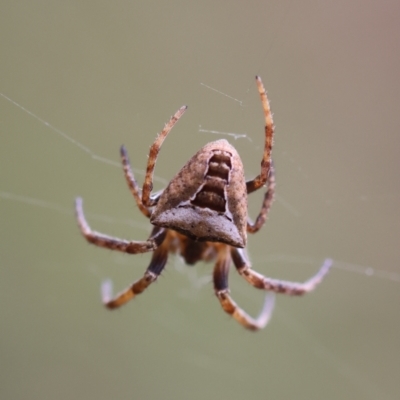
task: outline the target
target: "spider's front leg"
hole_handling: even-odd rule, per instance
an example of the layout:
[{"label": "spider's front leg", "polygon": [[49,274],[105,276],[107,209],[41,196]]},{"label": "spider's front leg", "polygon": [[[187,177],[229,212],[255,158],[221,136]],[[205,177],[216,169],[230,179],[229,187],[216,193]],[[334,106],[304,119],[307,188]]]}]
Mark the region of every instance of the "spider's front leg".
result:
[{"label": "spider's front leg", "polygon": [[77,221],[83,236],[85,237],[87,241],[100,247],[104,247],[112,250],[116,250],[132,254],[142,253],[146,252],[153,251],[163,242],[167,231],[163,228],[155,228],[147,241],[129,241],[106,235],[92,230],[86,220],[83,211],[81,198],[77,198],[75,201],[75,209]]},{"label": "spider's front leg", "polygon": [[263,309],[257,319],[255,319],[250,316],[236,304],[229,294],[228,277],[229,269],[232,261],[230,255],[229,246],[224,246],[220,251],[213,273],[213,277],[215,293],[220,302],[221,305],[225,312],[229,314],[244,327],[251,330],[258,330],[264,328],[270,320],[274,306],[274,295],[270,294],[266,296]]},{"label": "spider's front leg", "polygon": [[102,299],[105,306],[110,309],[114,309],[123,305],[145,290],[148,286],[156,280],[161,273],[167,262],[169,249],[167,244],[165,242],[158,247],[153,254],[150,264],[142,278],[135,282],[128,288],[112,298],[112,286],[111,281],[104,282],[102,286]]},{"label": "spider's front leg", "polygon": [[263,158],[261,162],[261,172],[257,177],[250,181],[246,182],[247,192],[249,194],[255,191],[264,186],[268,179],[269,173],[271,166],[271,154],[273,143],[274,127],[272,115],[269,102],[267,96],[266,91],[264,87],[260,77],[256,75],[256,82],[260,96],[263,108],[265,121],[265,142]]},{"label": "spider's front leg", "polygon": [[323,279],[328,272],[333,263],[332,259],[326,259],[322,266],[316,274],[303,283],[278,280],[269,278],[251,269],[250,263],[244,250],[237,248],[231,248],[231,253],[234,264],[237,270],[242,277],[253,286],[257,288],[290,295],[302,295],[312,291]]},{"label": "spider's front leg", "polygon": [[143,183],[142,198],[142,202],[144,206],[149,207],[156,205],[156,201],[150,197],[151,192],[153,188],[153,175],[156,161],[162,144],[169,133],[173,127],[182,116],[186,110],[188,106],[182,106],[171,118],[164,128],[155,140],[150,149],[147,166],[144,184]]}]

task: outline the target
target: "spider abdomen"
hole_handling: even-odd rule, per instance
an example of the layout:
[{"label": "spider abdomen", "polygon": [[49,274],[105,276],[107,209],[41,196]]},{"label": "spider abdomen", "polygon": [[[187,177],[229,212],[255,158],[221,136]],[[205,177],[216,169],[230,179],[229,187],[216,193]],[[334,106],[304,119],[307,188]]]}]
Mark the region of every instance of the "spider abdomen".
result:
[{"label": "spider abdomen", "polygon": [[241,159],[234,147],[223,139],[206,145],[192,157],[171,181],[161,196],[150,220],[154,225],[175,230],[195,240],[225,243],[237,247],[245,247],[246,241],[247,203],[246,186]]},{"label": "spider abdomen", "polygon": [[196,195],[194,199],[190,202],[193,206],[197,206],[203,208],[208,208],[215,211],[219,212],[224,213],[226,209],[226,201],[225,197],[226,187],[226,182],[222,181],[215,178],[208,181],[203,185],[201,189]]}]

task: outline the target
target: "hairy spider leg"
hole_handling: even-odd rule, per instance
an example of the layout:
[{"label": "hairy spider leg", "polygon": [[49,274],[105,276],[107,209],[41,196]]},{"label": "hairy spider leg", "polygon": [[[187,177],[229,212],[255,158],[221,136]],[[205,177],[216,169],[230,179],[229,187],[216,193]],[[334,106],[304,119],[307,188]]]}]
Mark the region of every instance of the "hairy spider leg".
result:
[{"label": "hairy spider leg", "polygon": [[169,133],[173,127],[182,116],[187,109],[187,106],[182,106],[171,118],[159,135],[157,136],[150,149],[147,166],[145,178],[143,186],[142,195],[142,202],[144,206],[149,207],[153,206],[157,203],[150,196],[151,192],[153,188],[153,174],[157,158],[162,144]]},{"label": "hairy spider leg", "polygon": [[271,154],[273,143],[274,129],[274,125],[271,111],[269,101],[267,97],[266,91],[260,77],[256,75],[256,82],[260,96],[263,108],[265,120],[265,144],[263,157],[261,163],[261,171],[259,175],[252,180],[246,182],[247,192],[249,194],[261,188],[267,182],[271,165]]},{"label": "hairy spider leg", "polygon": [[[112,297],[112,284],[110,280],[103,282],[101,290],[102,294],[102,300],[105,306],[110,309],[115,309],[125,304],[143,291],[158,278],[167,263],[169,250],[169,246],[165,243],[162,243],[154,252],[150,264],[142,278],[133,283],[132,285],[114,297]],[[155,228],[156,230],[160,228]]]},{"label": "hairy spider leg", "polygon": [[129,188],[135,200],[137,205],[140,210],[146,217],[150,218],[151,213],[148,207],[145,206],[142,202],[142,190],[138,185],[134,177],[126,148],[122,145],[120,149],[120,153],[123,166],[124,174]]},{"label": "hairy spider leg", "polygon": [[163,228],[155,228],[147,241],[130,241],[106,235],[92,230],[86,220],[83,212],[82,203],[82,199],[78,197],[75,201],[75,207],[76,217],[82,234],[88,242],[97,246],[128,253],[133,254],[143,253],[156,250],[163,241],[167,231]]},{"label": "hairy spider leg", "polygon": [[316,274],[303,283],[279,280],[266,277],[259,273],[251,269],[250,263],[244,250],[242,249],[231,247],[231,253],[234,264],[239,274],[249,283],[256,288],[291,295],[302,295],[312,291],[323,279],[328,272],[333,263],[332,259],[326,259],[322,266]]},{"label": "hairy spider leg", "polygon": [[276,186],[275,175],[275,169],[272,161],[268,179],[268,188],[265,193],[261,209],[254,223],[248,218],[247,223],[247,232],[254,233],[258,232],[260,228],[264,225],[268,217],[269,212],[275,197],[275,190]]},{"label": "hairy spider leg", "polygon": [[230,254],[229,246],[224,246],[224,249],[221,249],[216,262],[213,274],[213,278],[215,293],[224,311],[233,317],[241,325],[250,330],[258,330],[264,328],[268,323],[272,315],[275,297],[273,294],[267,294],[264,303],[263,308],[259,316],[255,319],[248,315],[244,310],[239,307],[231,297],[229,293],[228,280],[229,269],[232,262]]}]

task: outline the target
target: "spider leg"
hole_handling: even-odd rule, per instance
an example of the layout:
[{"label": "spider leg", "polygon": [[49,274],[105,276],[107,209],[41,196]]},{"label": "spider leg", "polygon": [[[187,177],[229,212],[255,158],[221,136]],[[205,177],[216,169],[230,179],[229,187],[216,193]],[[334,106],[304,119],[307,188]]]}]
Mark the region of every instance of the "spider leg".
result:
[{"label": "spider leg", "polygon": [[[125,146],[121,146],[120,153],[123,166],[124,174],[129,188],[136,202],[139,209],[146,217],[150,218],[151,213],[148,207],[145,206],[142,202],[142,190],[138,185],[134,177],[130,163],[127,151]],[[157,193],[156,195],[152,197],[152,201],[156,204],[161,193]]]},{"label": "spider leg", "polygon": [[118,294],[113,299],[112,294],[112,283],[108,280],[103,283],[101,288],[102,296],[102,300],[105,306],[110,309],[118,308],[126,303],[137,295],[141,293],[152,283],[158,278],[166,264],[168,257],[168,247],[162,244],[153,254],[150,264],[142,278],[133,283],[130,287]]},{"label": "spider leg", "polygon": [[261,99],[262,104],[265,118],[265,142],[264,153],[263,158],[261,162],[261,171],[259,175],[250,181],[246,182],[247,192],[249,194],[255,191],[264,186],[268,179],[271,163],[271,154],[273,143],[274,127],[272,115],[269,103],[266,92],[260,77],[256,75],[256,82]]},{"label": "spider leg", "polygon": [[248,218],[247,225],[247,232],[252,233],[256,233],[265,223],[267,218],[275,196],[275,189],[276,185],[275,176],[275,171],[273,163],[271,163],[271,167],[269,172],[268,181],[268,188],[264,196],[263,202],[259,213],[254,223]]},{"label": "spider leg", "polygon": [[164,128],[155,140],[150,149],[147,166],[144,184],[143,183],[142,198],[142,202],[144,206],[149,207],[153,206],[157,203],[149,196],[153,188],[153,174],[155,166],[156,161],[162,144],[169,133],[173,127],[182,116],[186,110],[188,106],[182,106],[171,118]]},{"label": "spider leg", "polygon": [[83,235],[87,241],[100,247],[103,247],[128,253],[133,254],[148,252],[157,249],[163,241],[167,231],[163,228],[154,228],[148,240],[146,241],[129,241],[106,235],[92,230],[86,220],[83,211],[81,198],[77,198],[75,201],[75,211],[78,224]]},{"label": "spider leg", "polygon": [[257,288],[290,295],[302,295],[312,291],[323,279],[328,272],[333,263],[332,259],[326,259],[322,266],[316,274],[303,283],[278,280],[269,278],[251,269],[246,253],[242,249],[232,248],[231,251],[233,261],[237,270],[242,277],[253,286]]},{"label": "spider leg", "polygon": [[274,302],[275,296],[270,294],[267,295],[265,299],[263,308],[259,316],[255,319],[250,316],[236,304],[229,294],[228,277],[229,269],[232,261],[229,252],[229,247],[225,245],[225,249],[221,251],[214,269],[213,277],[215,293],[224,311],[229,314],[244,327],[251,330],[258,330],[264,328],[270,320],[274,306]]}]

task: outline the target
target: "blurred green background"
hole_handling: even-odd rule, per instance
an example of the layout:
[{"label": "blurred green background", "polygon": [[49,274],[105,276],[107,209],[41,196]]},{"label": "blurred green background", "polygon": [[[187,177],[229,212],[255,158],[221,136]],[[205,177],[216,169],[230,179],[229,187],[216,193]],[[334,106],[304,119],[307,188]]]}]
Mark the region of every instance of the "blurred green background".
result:
[{"label": "blurred green background", "polygon": [[[1,73],[0,78],[0,225],[0,398],[5,399],[293,399],[400,399],[400,285],[399,200],[400,6],[398,1],[354,1],[141,2],[123,1],[3,1],[0,6]],[[89,222],[94,229],[125,238],[144,240],[151,229],[146,219],[139,213],[125,183],[119,164],[118,147],[125,143],[140,183],[150,144],[169,117],[184,103],[190,108],[165,142],[156,169],[159,190],[202,145],[226,136],[241,154],[248,179],[258,174],[263,144],[263,115],[253,75],[261,75],[272,103],[276,127],[275,156],[278,196],[264,230],[249,238],[249,251],[255,270],[278,279],[304,280],[313,274],[327,256],[335,259],[334,269],[315,292],[301,299],[278,296],[271,325],[257,334],[246,331],[224,314],[213,294],[210,264],[186,267],[178,257],[171,257],[162,278],[144,294],[119,311],[110,313],[101,306],[99,290],[102,280],[112,278],[118,291],[143,274],[151,255],[128,256],[88,245],[79,233],[72,212],[73,197],[82,195]],[[233,298],[254,316],[260,311],[264,294],[250,287],[232,270],[230,282]],[[254,218],[262,198],[262,193],[252,195],[249,211]],[[228,132],[243,136],[236,138],[206,131]],[[26,108],[19,108],[4,95]]]}]

